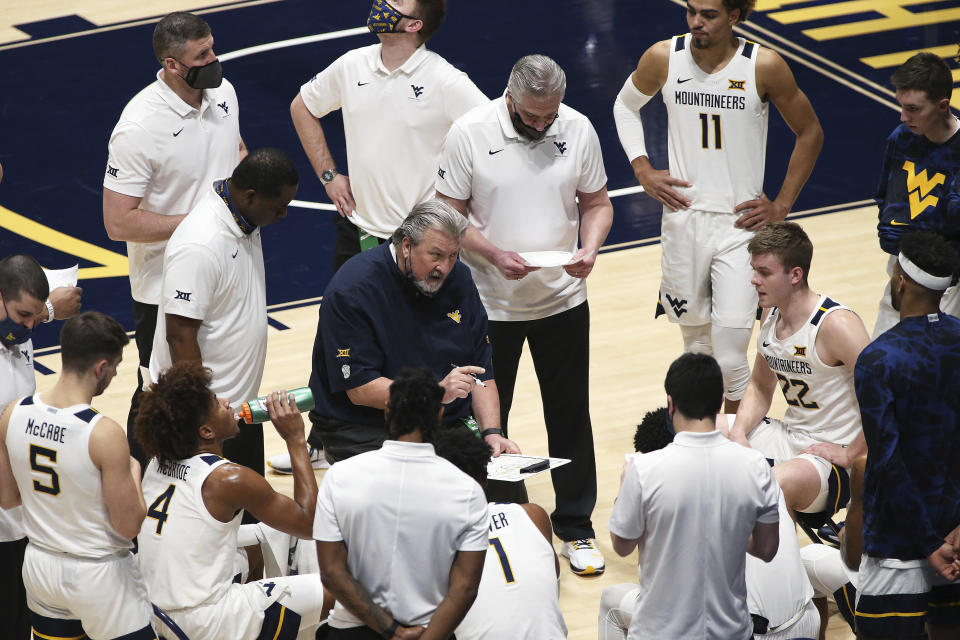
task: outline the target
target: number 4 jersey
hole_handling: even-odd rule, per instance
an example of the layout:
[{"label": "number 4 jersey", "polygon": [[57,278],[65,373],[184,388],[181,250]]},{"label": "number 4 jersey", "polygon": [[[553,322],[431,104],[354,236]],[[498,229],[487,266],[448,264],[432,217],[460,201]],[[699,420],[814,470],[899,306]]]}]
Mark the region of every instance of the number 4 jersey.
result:
[{"label": "number 4 jersey", "polygon": [[672,37],[667,78],[661,92],[668,114],[668,141],[669,169],[672,176],[689,182],[694,186],[677,190],[691,199],[691,210],[725,213],[732,213],[736,205],[757,198],[762,194],[768,121],[768,104],[762,100],[757,91],[755,66],[760,46],[738,37],[738,47],[731,60],[721,69],[711,74],[702,70],[692,58],[690,34]]},{"label": "number 4 jersey", "polygon": [[861,429],[860,413],[853,386],[853,373],[843,365],[831,366],[821,362],[816,349],[816,338],[826,316],[840,309],[849,309],[822,295],[812,314],[800,330],[783,339],[778,339],[775,332],[780,310],[774,308],[762,324],[758,335],[757,348],[775,375],[788,405],[783,422],[791,430],[803,432],[816,441],[846,445],[853,441]]},{"label": "number 4 jersey", "polygon": [[232,583],[238,533],[243,511],[239,510],[229,522],[221,522],[210,514],[203,500],[202,489],[205,480],[215,469],[230,461],[213,454],[200,454],[187,459],[159,464],[156,458],[151,459],[142,481],[143,492],[147,508],[147,514],[138,537],[138,556],[142,573],[153,602],[168,612],[220,600]]},{"label": "number 4 jersey", "polygon": [[91,460],[89,453],[90,435],[102,416],[85,403],[61,409],[44,404],[38,395],[24,397],[17,404],[10,417],[5,442],[23,506],[23,524],[30,543],[48,551],[86,558],[107,557],[131,548],[132,542],[124,539],[113,529],[104,498],[100,471]]}]

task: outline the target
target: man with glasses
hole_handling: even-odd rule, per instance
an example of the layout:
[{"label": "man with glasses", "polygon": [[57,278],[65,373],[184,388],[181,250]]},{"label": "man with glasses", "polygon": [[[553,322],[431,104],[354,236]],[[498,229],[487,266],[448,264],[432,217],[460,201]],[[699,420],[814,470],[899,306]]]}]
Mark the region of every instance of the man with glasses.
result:
[{"label": "man with glasses", "polygon": [[[489,330],[500,398],[501,428],[506,429],[523,342],[528,342],[540,385],[551,456],[572,459],[571,463],[551,471],[557,502],[551,518],[554,530],[563,542],[561,553],[570,558],[571,569],[578,574],[598,574],[604,570],[604,558],[596,547],[591,515],[596,499],[596,472],[588,394],[589,346],[589,316],[585,280],[591,272],[613,217],[598,137],[588,118],[561,103],[566,91],[565,73],[555,61],[540,54],[522,57],[512,69],[504,96],[473,110],[455,122],[447,135],[436,179],[437,193],[471,221],[463,243],[462,260],[469,266],[490,320]],[[509,500],[528,502],[522,484]]]}]

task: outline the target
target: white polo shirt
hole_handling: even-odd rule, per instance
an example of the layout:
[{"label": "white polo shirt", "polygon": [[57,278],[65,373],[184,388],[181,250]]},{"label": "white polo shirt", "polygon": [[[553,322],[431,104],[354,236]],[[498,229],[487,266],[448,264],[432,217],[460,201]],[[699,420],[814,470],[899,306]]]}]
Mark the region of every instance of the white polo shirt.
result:
[{"label": "white polo shirt", "polygon": [[[446,460],[437,456],[431,444],[387,440],[380,450],[363,453],[337,463],[327,472],[320,486],[316,508],[313,536],[318,541],[344,541],[348,549],[347,564],[350,574],[367,589],[375,603],[389,610],[396,619],[407,625],[427,625],[437,607],[448,591],[450,570],[457,551],[486,551],[488,544],[488,515],[486,498],[479,484]],[[329,619],[332,628],[362,627],[362,622],[337,601]]]},{"label": "white polo shirt", "polygon": [[381,238],[388,237],[416,205],[434,196],[433,180],[444,136],[454,121],[475,106],[486,103],[488,99],[464,73],[423,45],[400,67],[389,73],[381,61],[381,45],[377,44],[347,52],[301,87],[300,95],[309,110],[317,119],[336,109],[342,109],[350,181],[357,207],[350,219],[358,227]]},{"label": "white polo shirt", "polygon": [[[115,192],[142,199],[139,208],[164,215],[180,215],[189,212],[212,181],[230,176],[239,161],[240,138],[238,101],[233,86],[226,79],[218,88],[204,90],[199,111],[186,103],[161,79],[162,71],[158,71],[157,80],[142,90],[126,105],[110,138],[106,171],[103,186]],[[132,297],[141,303],[158,304],[165,241],[150,243],[127,242]]]},{"label": "white polo shirt", "polygon": [[259,227],[248,236],[242,232],[222,199],[209,183],[201,200],[174,232],[166,246],[158,320],[150,365],[150,378],[155,382],[161,372],[172,364],[164,319],[166,313],[202,320],[198,340],[204,365],[212,370],[211,390],[219,397],[227,397],[234,407],[257,395],[264,369],[267,343],[267,321],[264,264]]},{"label": "white polo shirt", "polygon": [[[513,126],[503,96],[467,113],[451,127],[445,142],[436,179],[436,190],[447,196],[469,201],[469,221],[493,244],[501,249],[519,252],[538,251],[577,251],[580,218],[576,192],[593,193],[604,187],[607,181],[597,134],[587,117],[561,103],[557,117],[543,140],[531,142],[520,136]],[[462,250],[462,259],[470,268],[491,321],[517,321],[539,319],[571,309],[587,300],[584,280],[570,276],[560,267],[543,268],[518,281],[505,279],[496,267],[477,253]]]},{"label": "white polo shirt", "polygon": [[627,638],[746,639],[752,636],[752,623],[746,602],[745,555],[749,537],[756,523],[777,523],[780,491],[769,465],[760,453],[732,442],[717,431],[702,434],[680,431],[666,448],[637,457],[626,475],[608,524],[609,531],[625,539],[642,538],[639,549],[639,595]]},{"label": "white polo shirt", "polygon": [[[32,340],[28,340],[21,344],[8,347],[0,344],[0,414],[5,411],[8,405],[21,397],[32,395],[36,390]],[[21,539],[26,535],[22,525],[22,507],[19,506],[9,510],[0,509],[0,542],[7,542]]]}]

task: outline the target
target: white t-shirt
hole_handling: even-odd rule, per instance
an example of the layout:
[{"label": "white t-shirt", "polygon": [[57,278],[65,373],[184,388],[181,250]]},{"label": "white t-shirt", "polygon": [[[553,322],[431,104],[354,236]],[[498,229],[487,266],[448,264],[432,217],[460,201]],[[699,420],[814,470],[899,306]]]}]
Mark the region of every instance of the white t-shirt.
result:
[{"label": "white t-shirt", "polygon": [[[319,489],[313,535],[317,541],[344,541],[348,549],[347,566],[352,576],[366,588],[375,603],[385,608],[405,625],[427,625],[435,610],[448,591],[450,570],[457,551],[486,551],[488,544],[488,515],[486,498],[479,484],[446,460],[437,456],[431,444],[387,440],[380,450],[363,453],[337,463],[327,472]],[[332,628],[362,627],[362,622],[337,601],[329,619]]]},{"label": "white t-shirt", "polygon": [[[21,344],[8,347],[0,344],[0,415],[10,403],[21,397],[32,395],[36,389],[32,339]],[[0,542],[7,542],[21,539],[26,535],[22,526],[22,507],[19,506],[9,510],[0,509]]]},{"label": "white t-shirt", "polygon": [[458,70],[440,56],[421,45],[403,65],[391,72],[383,66],[380,55],[381,45],[377,44],[347,52],[301,87],[300,95],[311,114],[319,118],[336,109],[342,109],[350,182],[358,207],[350,219],[354,224],[373,235],[384,238],[390,235],[415,205],[434,196],[433,179],[443,140],[451,124],[464,113],[488,100],[463,71]]},{"label": "white t-shirt", "polygon": [[617,498],[608,526],[611,533],[628,540],[641,538],[639,570],[640,592],[627,638],[746,639],[752,635],[752,623],[746,602],[745,555],[749,537],[757,523],[778,523],[779,488],[769,465],[761,453],[734,443],[717,431],[702,434],[680,431],[666,448],[639,456],[630,467]]},{"label": "white t-shirt", "polygon": [[52,553],[63,553],[85,558],[105,558],[132,548],[132,542],[119,535],[113,527],[104,497],[101,473],[90,458],[90,436],[102,417],[86,403],[60,409],[46,404],[38,394],[24,398],[15,408],[9,420],[6,442],[12,470],[18,486],[23,508],[23,525],[31,544]]},{"label": "white t-shirt", "polygon": [[566,638],[567,630],[558,601],[558,588],[554,549],[520,505],[511,503],[489,503],[489,543],[477,598],[456,630],[457,640],[501,640],[505,638],[555,640]]},{"label": "white t-shirt", "polygon": [[[204,90],[199,111],[186,103],[162,80],[160,70],[156,81],[139,92],[125,107],[111,135],[103,186],[115,192],[142,199],[138,208],[164,215],[182,215],[192,210],[210,183],[231,175],[240,158],[239,109],[235,89],[225,78],[219,88]],[[158,305],[165,241],[150,243],[127,242],[132,296],[138,302]]]},{"label": "white t-shirt", "polygon": [[196,207],[178,227],[167,244],[164,260],[162,292],[150,368],[150,379],[156,382],[160,373],[172,364],[163,315],[168,313],[203,321],[197,337],[204,365],[213,371],[211,390],[219,397],[226,397],[235,406],[257,395],[264,371],[267,342],[267,321],[264,264],[259,227],[248,236],[242,232],[222,198],[208,184],[208,189]]},{"label": "white t-shirt", "polygon": [[[517,133],[511,121],[503,96],[471,111],[454,123],[445,142],[436,179],[436,190],[452,198],[469,201],[469,220],[487,240],[499,248],[518,252],[537,251],[567,251],[573,253],[577,250],[580,216],[576,198],[577,192],[593,193],[604,187],[607,181],[598,137],[589,119],[561,103],[556,119],[543,140],[531,143]],[[505,279],[496,267],[477,253],[462,250],[462,259],[470,268],[490,321],[517,321],[539,319],[570,309],[586,301],[586,285],[582,279],[572,277],[559,267],[543,268],[518,281]]]}]

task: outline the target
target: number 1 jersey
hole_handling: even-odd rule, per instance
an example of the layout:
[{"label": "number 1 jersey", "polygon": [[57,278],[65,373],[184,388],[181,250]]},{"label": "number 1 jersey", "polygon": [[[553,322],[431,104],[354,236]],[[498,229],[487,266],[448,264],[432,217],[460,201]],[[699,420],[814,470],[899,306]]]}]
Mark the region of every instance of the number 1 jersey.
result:
[{"label": "number 1 jersey", "polygon": [[671,38],[667,79],[661,91],[668,114],[668,142],[669,170],[672,176],[690,182],[693,187],[676,189],[691,200],[690,210],[731,213],[738,204],[759,197],[763,190],[763,184],[769,105],[758,95],[756,81],[756,62],[760,46],[739,37],[737,51],[723,68],[711,74],[704,72],[692,58],[690,33]]}]

